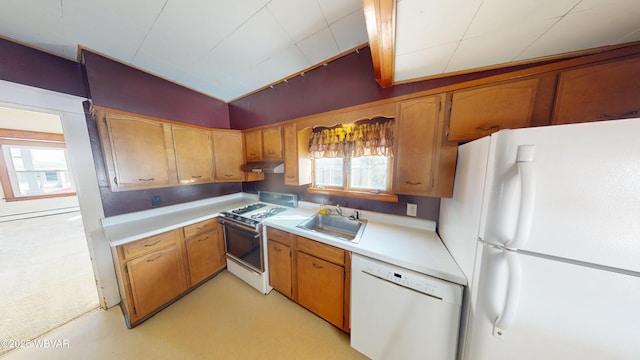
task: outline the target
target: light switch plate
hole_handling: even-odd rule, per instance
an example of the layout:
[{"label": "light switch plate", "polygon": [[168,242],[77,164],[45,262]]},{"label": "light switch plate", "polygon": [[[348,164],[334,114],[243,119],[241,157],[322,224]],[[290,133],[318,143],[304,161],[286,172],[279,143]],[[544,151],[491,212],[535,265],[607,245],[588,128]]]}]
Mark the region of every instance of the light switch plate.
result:
[{"label": "light switch plate", "polygon": [[417,216],[417,204],[415,204],[407,203],[407,215],[410,216]]}]

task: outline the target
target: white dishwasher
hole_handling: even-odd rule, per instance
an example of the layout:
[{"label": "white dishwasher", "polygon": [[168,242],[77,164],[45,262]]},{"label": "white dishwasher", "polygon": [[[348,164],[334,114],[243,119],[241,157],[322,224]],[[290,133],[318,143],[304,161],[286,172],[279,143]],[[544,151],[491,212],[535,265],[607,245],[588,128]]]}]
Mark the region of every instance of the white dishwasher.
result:
[{"label": "white dishwasher", "polygon": [[463,286],[392,265],[353,253],[352,262],[351,306],[351,347],[374,360],[399,359],[408,360],[413,359],[454,360],[456,355]]}]

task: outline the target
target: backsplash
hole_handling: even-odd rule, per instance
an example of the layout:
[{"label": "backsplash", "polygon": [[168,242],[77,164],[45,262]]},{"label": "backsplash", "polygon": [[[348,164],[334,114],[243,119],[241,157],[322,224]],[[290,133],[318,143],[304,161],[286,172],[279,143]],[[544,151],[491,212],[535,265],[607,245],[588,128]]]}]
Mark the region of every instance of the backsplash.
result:
[{"label": "backsplash", "polygon": [[439,215],[440,198],[403,195],[398,195],[398,203],[393,203],[380,201],[314,194],[306,192],[307,186],[290,186],[284,185],[284,174],[265,174],[265,180],[256,182],[242,183],[242,191],[249,193],[256,193],[260,190],[297,194],[299,199],[320,204],[323,200],[328,205],[339,205],[345,207],[391,214],[406,216],[407,203],[417,204],[418,209],[417,214],[417,218],[435,221],[437,222]]}]

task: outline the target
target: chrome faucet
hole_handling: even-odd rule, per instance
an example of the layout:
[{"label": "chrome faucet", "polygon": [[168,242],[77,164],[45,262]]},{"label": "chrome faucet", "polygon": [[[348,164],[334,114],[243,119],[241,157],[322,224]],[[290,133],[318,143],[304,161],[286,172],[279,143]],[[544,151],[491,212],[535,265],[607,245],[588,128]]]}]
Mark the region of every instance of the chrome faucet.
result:
[{"label": "chrome faucet", "polygon": [[343,216],[343,214],[342,209],[341,209],[339,204],[337,204],[335,208],[336,213],[341,216]]}]

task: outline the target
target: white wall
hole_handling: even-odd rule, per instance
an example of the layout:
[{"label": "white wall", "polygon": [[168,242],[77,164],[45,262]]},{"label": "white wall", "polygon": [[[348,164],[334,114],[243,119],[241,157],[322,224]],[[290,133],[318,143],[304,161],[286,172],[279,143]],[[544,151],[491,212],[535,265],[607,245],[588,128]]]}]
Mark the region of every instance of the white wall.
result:
[{"label": "white wall", "polygon": [[71,167],[75,169],[74,174],[75,184],[92,262],[100,301],[103,308],[107,308],[118,304],[120,300],[110,246],[103,234],[100,220],[104,216],[98,184],[82,102],[86,99],[0,80],[0,106],[4,106],[60,115]]},{"label": "white wall", "polygon": [[[79,206],[77,196],[66,196],[53,198],[6,202],[4,198],[0,199],[0,222],[32,217],[48,214],[52,214],[77,210]],[[63,130],[61,120],[58,114],[43,113],[21,109],[9,108],[0,106],[0,128],[63,134]],[[4,193],[0,183],[0,194]]]}]

